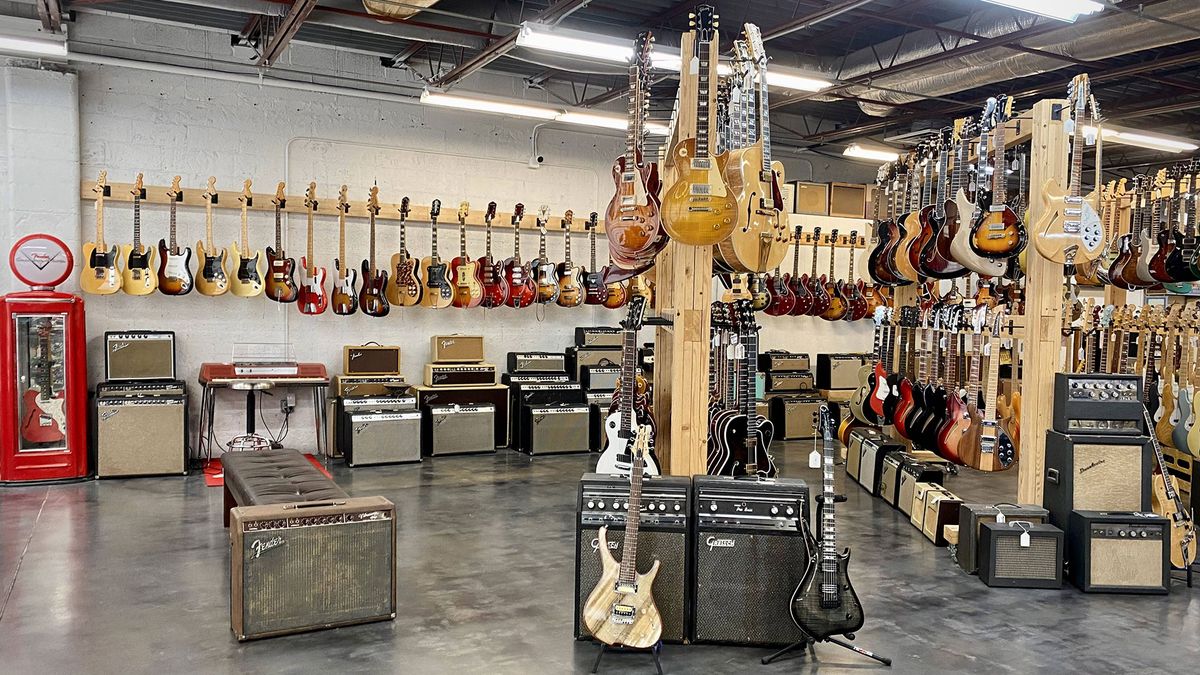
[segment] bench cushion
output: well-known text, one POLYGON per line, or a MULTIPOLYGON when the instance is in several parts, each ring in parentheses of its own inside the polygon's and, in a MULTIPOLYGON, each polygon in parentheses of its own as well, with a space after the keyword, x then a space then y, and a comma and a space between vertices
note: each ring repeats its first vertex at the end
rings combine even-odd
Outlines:
POLYGON ((244 506, 342 499, 348 495, 319 470, 302 454, 294 450, 281 449, 243 452, 227 452, 221 456, 224 474, 224 484, 239 505, 244 506))

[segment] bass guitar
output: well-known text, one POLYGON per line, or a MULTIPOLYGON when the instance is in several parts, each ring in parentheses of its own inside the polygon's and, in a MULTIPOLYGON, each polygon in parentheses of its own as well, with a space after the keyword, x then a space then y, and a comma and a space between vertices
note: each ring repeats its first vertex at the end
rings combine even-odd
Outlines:
POLYGON ((454 288, 453 306, 459 308, 470 308, 478 306, 482 302, 483 294, 483 282, 480 268, 477 262, 468 256, 466 249, 466 220, 469 215, 470 207, 468 202, 464 201, 460 203, 458 214, 460 232, 460 255, 451 261, 450 266, 452 283, 454 288))
POLYGON ((350 315, 355 313, 358 307, 357 278, 357 270, 347 262, 345 247, 345 218, 350 209, 350 205, 348 201, 348 186, 342 185, 339 194, 338 204, 339 240, 339 254, 334 263, 337 276, 331 295, 331 300, 334 313, 340 315, 350 315))
POLYGON ((506 302, 507 306, 520 309, 532 305, 537 296, 537 286, 534 280, 530 265, 522 262, 520 254, 520 224, 524 214, 524 205, 519 203, 515 206, 511 222, 514 228, 514 256, 506 260, 504 264, 505 279, 509 289, 509 294, 506 302))
POLYGON ((328 307, 329 299, 325 286, 327 273, 326 268, 317 266, 314 254, 314 215, 318 207, 316 196, 316 183, 311 181, 306 191, 304 204, 306 208, 307 220, 307 255, 301 258, 301 281, 298 300, 298 307, 300 312, 307 315, 318 315, 324 313, 328 307))
POLYGON ((215 177, 210 177, 203 197, 206 211, 206 239, 197 242, 196 251, 202 258, 197 283, 197 287, 200 293, 207 296, 219 296, 229 291, 229 282, 226 267, 226 251, 213 245, 212 206, 218 201, 218 194, 215 187, 215 177))
POLYGON ((595 231, 598 221, 598 213, 592 212, 584 226, 589 236, 590 254, 590 267, 582 270, 581 274, 584 293, 584 303, 588 305, 604 305, 607 293, 603 278, 603 272, 597 264, 596 249, 596 236, 595 231))
POLYGON ((571 229, 573 218, 573 211, 567 210, 561 223, 564 234, 564 247, 565 261, 556 267, 556 278, 558 289, 557 305, 564 307, 575 307, 583 304, 584 300, 583 288, 580 282, 582 275, 581 268, 573 264, 571 250, 571 229))
MULTIPOLYGON (((644 297, 636 296, 629 302, 626 319, 621 322, 623 336, 621 374, 613 407, 605 421, 607 445, 598 460, 596 473, 629 475, 634 458, 630 450, 635 434, 645 430, 649 436, 649 445, 653 445, 654 426, 648 407, 637 391, 637 357, 638 351, 637 334, 642 324, 647 303, 644 297)), ((659 475, 659 469, 653 457, 648 454, 644 457, 643 470, 648 475, 659 475)))
POLYGON ((557 265, 549 260, 547 253, 546 240, 546 227, 548 220, 548 206, 544 205, 539 208, 536 221, 539 232, 539 256, 531 264, 537 291, 535 301, 540 304, 554 304, 559 294, 559 288, 556 277, 557 265))
POLYGON ((231 281, 230 290, 236 297, 253 297, 262 293, 265 287, 265 262, 261 252, 250 248, 248 241, 248 208, 252 206, 253 198, 250 189, 252 183, 250 179, 246 179, 239 200, 241 204, 241 248, 236 241, 229 246, 229 260, 237 262, 236 272, 231 281))
POLYGON ((155 251, 152 247, 143 245, 141 241, 141 224, 140 220, 141 200, 145 198, 146 192, 143 186, 143 173, 138 173, 132 190, 133 198, 133 244, 121 246, 121 258, 124 262, 121 288, 124 293, 136 296, 150 295, 157 289, 157 275, 153 272, 155 251))
POLYGON ((96 234, 95 241, 85 243, 83 249, 84 264, 81 269, 80 286, 83 291, 92 294, 107 295, 115 293, 121 289, 122 281, 118 266, 119 250, 116 245, 108 246, 104 239, 104 200, 111 195, 111 188, 106 181, 107 171, 101 171, 92 191, 96 194, 96 234))
POLYGON ((388 270, 376 267, 376 219, 381 210, 378 196, 379 190, 377 186, 371 186, 367 206, 370 229, 370 240, 369 257, 361 262, 363 284, 359 302, 364 314, 375 317, 385 317, 390 311, 390 305, 387 296, 388 270))
POLYGON ((421 305, 428 308, 441 309, 448 307, 452 302, 454 294, 448 265, 440 259, 438 248, 438 219, 440 215, 441 205, 440 198, 432 201, 430 212, 431 228, 431 255, 422 259, 420 263, 421 274, 424 284, 421 305))
POLYGON ((483 283, 483 296, 480 304, 486 308, 492 308, 504 306, 509 294, 509 288, 504 276, 503 263, 495 260, 492 255, 492 223, 497 213, 497 203, 493 201, 488 204, 485 216, 486 244, 486 254, 477 261, 483 283))
POLYGON ((195 284, 191 264, 192 252, 190 247, 179 247, 177 237, 177 203, 182 201, 183 195, 180 185, 181 177, 175 176, 167 193, 169 200, 169 241, 161 239, 158 246, 159 252, 158 288, 161 293, 173 296, 185 295, 191 292, 195 284))
POLYGON ((404 196, 399 207, 399 218, 400 240, 399 251, 391 256, 390 265, 392 272, 386 291, 389 303, 396 306, 408 307, 420 304, 424 294, 424 286, 419 274, 419 260, 410 254, 406 246, 406 235, 407 221, 410 211, 410 198, 404 196))
POLYGON ((286 207, 285 182, 279 182, 273 201, 275 216, 275 247, 266 247, 266 253, 268 274, 266 282, 266 295, 275 302, 286 303, 296 302, 298 296, 298 289, 294 279, 295 261, 287 256, 282 245, 282 211, 286 207))
POLYGON ((1006 260, 1020 254, 1027 244, 1027 232, 1021 220, 1006 202, 1007 196, 1007 173, 1004 160, 1006 123, 1011 115, 1012 97, 1002 96, 997 101, 993 120, 995 147, 995 168, 993 172, 991 193, 986 198, 988 206, 981 209, 980 217, 971 225, 970 247, 975 254, 991 260, 1006 260))

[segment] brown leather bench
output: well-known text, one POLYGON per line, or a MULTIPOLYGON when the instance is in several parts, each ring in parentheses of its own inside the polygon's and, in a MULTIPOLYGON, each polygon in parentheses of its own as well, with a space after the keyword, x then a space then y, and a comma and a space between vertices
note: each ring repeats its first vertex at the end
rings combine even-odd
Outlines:
POLYGON ((221 458, 224 475, 224 499, 223 522, 228 528, 230 509, 236 506, 249 506, 345 499, 348 495, 298 451, 284 449, 224 453, 221 458))

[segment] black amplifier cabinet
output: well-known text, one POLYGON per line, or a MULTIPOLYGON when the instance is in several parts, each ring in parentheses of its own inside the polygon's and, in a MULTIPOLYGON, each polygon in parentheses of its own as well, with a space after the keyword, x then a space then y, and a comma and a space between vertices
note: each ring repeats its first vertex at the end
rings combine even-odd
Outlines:
POLYGON ((585 366, 620 366, 622 359, 622 349, 606 347, 569 347, 566 352, 567 372, 573 375, 576 381, 580 381, 582 370, 585 366))
POLYGON ((575 347, 609 348, 613 347, 619 348, 623 347, 624 330, 618 327, 575 327, 575 347))
POLYGON ((1035 505, 963 503, 959 505, 959 540, 956 550, 956 559, 960 567, 970 575, 978 572, 978 543, 982 528, 985 523, 1020 521, 1036 524, 1044 523, 1048 518, 1048 512, 1044 508, 1035 505))
POLYGON ((1043 505, 1049 510, 1049 522, 1064 530, 1068 529, 1071 511, 1077 510, 1120 511, 1151 511, 1151 489, 1150 485, 1154 458, 1153 448, 1148 437, 1106 436, 1085 434, 1067 435, 1051 430, 1047 432, 1043 505))
POLYGON ((1167 520, 1153 513, 1088 511, 1076 511, 1070 514, 1068 557, 1071 583, 1084 592, 1166 594, 1170 591, 1169 525, 1167 520))
POLYGON ((1055 388, 1053 418, 1053 429, 1066 434, 1140 435, 1144 433, 1142 390, 1141 379, 1139 375, 1057 373, 1055 377, 1055 388))
POLYGON ((510 422, 510 437, 515 448, 521 444, 524 424, 523 409, 528 406, 555 405, 585 405, 587 401, 584 391, 578 383, 569 382, 567 383, 539 383, 514 385, 510 388, 512 416, 510 422))
POLYGON ((770 373, 775 372, 810 371, 810 360, 807 354, 794 353, 778 350, 769 350, 758 355, 759 370, 770 373))
POLYGON ((522 418, 521 441, 517 449, 531 455, 544 455, 588 452, 591 448, 591 411, 588 405, 550 404, 548 405, 528 405, 522 406, 521 414, 522 418))
POLYGON ((580 383, 587 392, 597 391, 610 392, 616 390, 621 371, 620 366, 586 366, 582 370, 580 383))
POLYGON ((858 371, 864 365, 873 357, 868 354, 852 353, 822 353, 817 355, 816 386, 820 389, 855 389, 859 386, 858 371))
POLYGON ((472 404, 462 405, 449 405, 429 406, 425 409, 422 421, 423 454, 431 456, 494 452, 493 436, 489 431, 489 425, 493 425, 495 414, 495 406, 491 404, 472 404))
POLYGON ((790 599, 804 572, 809 558, 800 520, 808 518, 809 490, 804 481, 796 479, 750 480, 698 475, 694 480, 693 558, 692 639, 697 642, 749 645, 785 645, 804 637, 790 617, 790 599))
POLYGON ((541 352, 509 352, 507 356, 507 371, 511 374, 544 374, 567 373, 566 358, 564 353, 541 352))
MULTIPOLYGON (((679 644, 686 640, 691 589, 687 579, 692 553, 688 544, 691 514, 691 479, 684 477, 645 477, 642 491, 643 507, 639 516, 637 569, 644 572, 657 560, 661 561, 660 571, 654 583, 654 598, 663 620, 662 640, 679 644)), ((574 634, 577 639, 588 639, 590 635, 582 622, 581 611, 583 604, 600 579, 601 569, 598 534, 600 527, 608 526, 607 541, 614 558, 619 561, 622 554, 629 488, 629 479, 610 475, 585 474, 581 481, 577 500, 574 634)))
POLYGON ((505 373, 501 375, 501 382, 506 385, 510 386, 522 384, 564 384, 570 382, 570 377, 566 373, 548 374, 524 374, 526 375, 505 373))
POLYGON ((1036 588, 1061 588, 1063 576, 1064 534, 1060 529, 1051 525, 1012 520, 1005 523, 989 522, 984 524, 981 530, 979 544, 979 577, 986 585, 995 587, 1036 588))
POLYGON ((431 363, 425 365, 425 386, 478 386, 495 385, 498 379, 496 366, 484 363, 468 364, 453 364, 431 363))
POLYGON ((807 371, 774 371, 766 373, 766 381, 765 388, 767 393, 777 394, 782 393, 812 392, 815 388, 813 374, 807 371))
POLYGON ((494 422, 494 447, 506 447, 510 444, 508 439, 510 409, 509 388, 504 385, 475 387, 437 387, 415 386, 411 389, 417 397, 418 408, 422 410, 431 405, 468 405, 491 404, 495 407, 494 422))

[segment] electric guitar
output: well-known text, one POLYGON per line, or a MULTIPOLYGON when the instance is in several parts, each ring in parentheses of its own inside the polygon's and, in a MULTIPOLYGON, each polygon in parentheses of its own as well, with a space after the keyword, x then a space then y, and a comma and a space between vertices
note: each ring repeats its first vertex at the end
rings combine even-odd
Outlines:
POLYGON ((831 233, 829 238, 830 246, 830 268, 828 278, 823 275, 821 281, 830 300, 828 308, 818 316, 823 319, 830 321, 838 321, 843 319, 847 313, 848 307, 843 288, 844 282, 834 277, 836 253, 836 244, 838 240, 838 232, 835 228, 831 233))
POLYGON ((268 274, 266 282, 266 295, 275 302, 286 303, 296 302, 299 294, 294 277, 295 263, 293 259, 287 256, 282 244, 282 211, 286 206, 285 183, 281 181, 277 186, 276 194, 272 201, 275 213, 275 248, 268 246, 266 251, 268 274))
MULTIPOLYGON (((605 420, 606 446, 598 460, 596 473, 629 475, 634 459, 630 448, 636 434, 646 429, 651 446, 653 441, 653 421, 649 414, 648 406, 636 404, 639 397, 637 391, 637 334, 642 324, 647 301, 638 295, 629 302, 627 318, 621 322, 623 333, 623 343, 620 379, 613 409, 605 420)), ((653 457, 649 455, 644 457, 643 470, 648 475, 659 475, 659 470, 653 457)))
POLYGON ((252 206, 253 198, 250 189, 252 183, 250 179, 246 179, 239 200, 241 204, 241 246, 240 250, 236 241, 229 247, 229 260, 237 262, 237 270, 230 283, 230 291, 237 297, 255 297, 264 291, 265 269, 266 265, 261 252, 250 248, 248 241, 248 208, 252 206))
POLYGON ((811 235, 812 245, 811 273, 801 276, 801 284, 806 288, 811 301, 808 316, 821 316, 831 308, 832 298, 827 290, 823 279, 818 278, 816 271, 821 229, 820 227, 816 227, 811 235))
POLYGON ((158 290, 164 294, 174 296, 186 295, 191 292, 195 284, 191 264, 192 252, 190 247, 179 247, 177 239, 177 223, 176 219, 177 203, 182 201, 183 195, 180 185, 181 177, 176 175, 167 194, 170 201, 169 212, 170 231, 169 241, 160 239, 159 248, 158 290))
POLYGON ((1151 276, 1157 281, 1163 283, 1171 283, 1177 281, 1172 275, 1171 268, 1178 268, 1182 258, 1181 250, 1183 235, 1175 221, 1179 195, 1181 191, 1184 172, 1182 166, 1176 165, 1167 169, 1166 178, 1173 181, 1173 187, 1168 194, 1165 188, 1160 192, 1158 215, 1157 249, 1149 264, 1151 276), (1172 265, 1168 263, 1172 260, 1176 262, 1172 265))
MULTIPOLYGON (((932 207, 925 215, 930 228, 930 236, 920 255, 921 270, 929 277, 940 279, 951 279, 965 275, 970 271, 952 257, 951 246, 954 234, 959 226, 959 212, 954 198, 959 188, 961 174, 965 176, 965 170, 957 166, 948 178, 950 152, 956 141, 951 128, 944 128, 941 133, 938 149, 937 187, 932 207), (950 196, 946 194, 947 181, 950 185, 950 196)), ((956 125, 960 131, 965 124, 965 120, 956 125)))
POLYGON ((994 115, 995 163, 991 193, 987 198, 988 207, 981 210, 980 216, 971 226, 970 247, 975 254, 991 260, 1005 260, 1021 253, 1027 244, 1027 232, 1019 217, 1006 203, 1007 177, 1004 160, 1006 123, 1011 115, 1012 97, 1002 96, 998 100, 994 115))
POLYGON ((868 302, 864 294, 865 282, 855 277, 855 261, 858 244, 866 242, 860 240, 856 230, 852 230, 850 236, 850 255, 847 279, 842 285, 842 292, 846 308, 846 312, 842 319, 849 321, 857 321, 866 317, 869 310, 868 302))
POLYGON ((133 198, 133 244, 121 246, 121 258, 124 262, 121 289, 127 294, 137 296, 149 295, 157 289, 157 275, 153 272, 155 252, 154 248, 141 244, 141 226, 140 219, 141 201, 145 196, 146 192, 143 186, 143 174, 138 172, 132 192, 133 198))
POLYGON ((799 253, 803 230, 803 226, 795 226, 793 238, 793 268, 791 273, 787 276, 786 281, 794 301, 792 309, 788 312, 788 316, 805 316, 811 311, 813 299, 806 285, 802 282, 799 270, 799 253))
POLYGON ((317 266, 314 254, 314 234, 313 225, 314 215, 318 207, 316 196, 316 183, 311 181, 306 191, 304 204, 307 211, 307 255, 301 258, 301 266, 302 270, 298 301, 299 312, 308 315, 319 315, 326 311, 329 301, 325 286, 327 272, 325 268, 317 266))
POLYGON ((379 190, 377 186, 372 186, 367 204, 370 228, 370 242, 369 257, 361 262, 363 285, 359 303, 364 314, 375 317, 383 317, 389 313, 390 307, 386 291, 388 283, 388 270, 376 267, 376 219, 381 210, 378 197, 379 190))
POLYGON ((356 313, 358 306, 357 281, 357 270, 348 262, 345 249, 345 218, 350 209, 350 205, 347 198, 348 194, 348 185, 342 185, 339 193, 338 204, 339 242, 339 256, 334 260, 334 265, 337 275, 331 294, 331 303, 335 314, 342 315, 350 315, 356 313))
MULTIPOLYGON (((951 225, 954 232, 950 246, 950 252, 953 259, 981 276, 997 277, 1004 275, 1007 269, 1007 260, 994 260, 976 254, 971 246, 972 232, 971 224, 982 218, 987 208, 985 199, 989 175, 987 158, 991 132, 995 124, 997 100, 989 97, 978 122, 965 118, 956 123, 956 128, 960 129, 955 174, 960 186, 953 192, 958 222, 951 225), (967 141, 977 131, 979 138, 977 146, 980 159, 977 163, 973 200, 968 192, 967 168, 969 164, 969 145, 967 141)), ((997 164, 1003 164, 1002 158, 997 164)))
MULTIPOLYGON (((1195 525, 1187 507, 1176 490, 1173 479, 1167 466, 1157 437, 1151 432, 1151 438, 1156 454, 1158 470, 1152 477, 1154 511, 1168 520, 1171 527, 1171 537, 1170 558, 1173 567, 1181 569, 1189 567, 1196 559, 1197 547, 1195 525)), ((1142 411, 1148 429, 1153 428, 1148 412, 1142 411)))
POLYGON ((583 288, 580 282, 582 271, 580 267, 573 265, 571 251, 571 227, 574 213, 569 209, 565 214, 561 224, 564 231, 564 239, 565 261, 557 266, 556 275, 558 290, 557 305, 564 307, 575 307, 583 304, 584 300, 583 288))
POLYGON ((22 394, 21 410, 22 414, 19 425, 21 438, 28 443, 41 445, 58 444, 65 440, 66 421, 65 406, 65 390, 54 391, 54 369, 59 360, 55 358, 51 341, 52 317, 38 318, 36 356, 31 355, 29 364, 30 380, 29 386, 22 394))
POLYGON ((539 231, 539 257, 530 263, 536 282, 537 295, 535 301, 540 304, 554 304, 558 298, 559 290, 556 276, 557 266, 548 259, 546 245, 546 225, 548 221, 548 206, 544 205, 539 208, 536 220, 539 231))
POLYGON ((607 291, 603 278, 603 272, 597 264, 596 251, 596 236, 595 231, 598 221, 598 213, 592 212, 584 226, 588 233, 590 248, 590 266, 582 271, 582 282, 584 290, 584 303, 588 305, 603 305, 607 296, 607 291))
POLYGON ((478 306, 483 300, 483 284, 479 264, 467 255, 466 246, 466 230, 465 223, 470 211, 469 202, 463 201, 460 205, 458 216, 460 228, 460 255, 451 261, 450 266, 452 283, 454 288, 454 297, 452 301, 452 305, 459 308, 470 308, 478 306))
POLYGON ((83 249, 84 264, 81 270, 80 283, 82 291, 93 294, 106 295, 115 293, 121 289, 122 281, 118 266, 119 250, 116 245, 108 246, 104 239, 104 199, 111 195, 111 188, 106 181, 106 171, 101 171, 93 190, 96 195, 96 241, 85 243, 83 249))
POLYGON ((771 304, 771 297, 766 284, 762 276, 756 273, 750 273, 746 275, 747 282, 747 286, 750 296, 752 308, 756 311, 763 311, 771 304))
MULTIPOLYGON (((626 305, 630 296, 625 281, 615 279, 608 281, 604 284, 604 297, 603 306, 608 309, 617 309, 626 305)), ((617 270, 622 269, 615 265, 610 254, 609 259, 609 263, 605 268, 602 274, 603 278, 608 279, 610 274, 617 270)))
POLYGON ((758 343, 759 328, 749 301, 742 300, 735 304, 736 323, 743 352, 737 378, 737 407, 723 411, 712 421, 719 448, 718 454, 726 459, 712 472, 721 475, 740 475, 773 477, 777 472, 773 457, 768 452, 774 433, 773 424, 756 411, 754 390, 757 377, 758 343))
POLYGON ((509 288, 509 294, 505 304, 510 307, 517 308, 529 307, 536 300, 538 290, 530 265, 522 262, 520 254, 520 223, 523 218, 525 206, 519 202, 515 207, 511 222, 514 228, 514 256, 506 260, 504 264, 504 270, 505 280, 509 288))
POLYGON ((782 316, 787 315, 794 309, 796 300, 789 287, 785 275, 781 274, 780 267, 776 266, 774 274, 767 277, 765 285, 770 296, 770 300, 765 311, 769 316, 782 316))
POLYGON ((910 284, 910 281, 901 276, 894 263, 898 247, 906 233, 897 220, 897 199, 899 195, 898 187, 902 173, 907 171, 903 163, 896 161, 880 167, 877 176, 877 185, 873 199, 876 210, 876 235, 877 243, 868 256, 868 268, 870 276, 878 283, 893 286, 910 284), (886 213, 881 214, 880 194, 886 194, 887 199, 886 213))
POLYGON ((493 201, 488 204, 485 216, 486 242, 486 254, 477 261, 483 285, 481 305, 486 308, 492 308, 504 306, 510 291, 504 275, 503 261, 497 262, 492 255, 492 223, 497 213, 497 203, 493 201))
POLYGON ((229 289, 229 282, 226 267, 226 252, 214 245, 212 233, 212 207, 218 200, 218 194, 215 188, 215 177, 210 177, 203 197, 206 210, 206 238, 197 242, 195 249, 202 259, 197 280, 197 288, 200 293, 207 296, 217 296, 225 294, 229 289))
POLYGON ((907 282, 923 281, 922 277, 912 262, 912 250, 922 231, 919 214, 921 208, 920 197, 920 178, 916 174, 916 166, 917 156, 923 151, 919 149, 909 154, 908 158, 900 165, 906 169, 901 172, 900 205, 895 219, 901 234, 894 251, 891 263, 899 278, 907 282))
POLYGON ((408 307, 420 304, 423 297, 424 286, 419 275, 419 260, 410 254, 406 247, 406 236, 407 220, 410 210, 410 198, 404 196, 399 207, 400 242, 399 251, 393 254, 390 259, 392 274, 386 289, 389 304, 401 307, 408 307))
POLYGON ((421 274, 425 286, 421 302, 422 306, 435 309, 440 309, 450 306, 454 295, 448 265, 440 259, 438 251, 438 219, 440 215, 441 203, 439 199, 435 199, 432 203, 430 211, 431 229, 431 255, 422 259, 420 264, 421 274))

